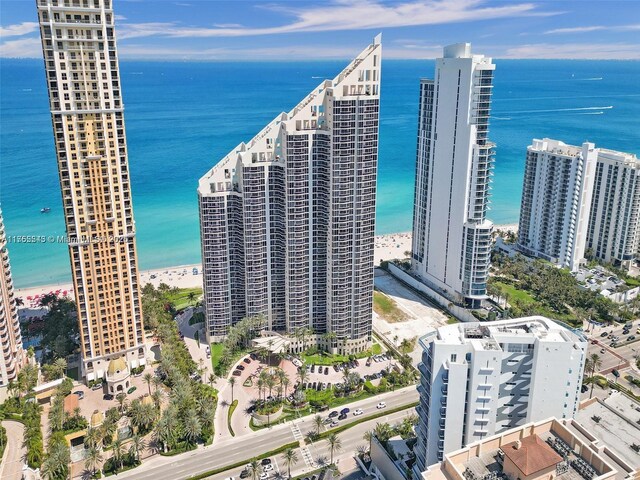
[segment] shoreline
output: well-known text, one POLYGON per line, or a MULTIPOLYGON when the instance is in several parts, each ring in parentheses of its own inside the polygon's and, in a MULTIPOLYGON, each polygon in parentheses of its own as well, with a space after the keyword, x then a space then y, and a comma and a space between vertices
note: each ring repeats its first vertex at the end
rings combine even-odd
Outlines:
MULTIPOLYGON (((188 265, 172 266, 141 271, 139 275, 141 289, 145 284, 150 283, 157 287, 162 283, 167 283, 170 287, 187 288, 202 287, 202 269, 201 264, 190 264, 188 265), (197 274, 193 274, 193 268, 197 268, 197 274)), ((405 258, 405 252, 411 251, 411 232, 402 232, 374 236, 374 265, 378 266, 382 260, 389 260, 399 258, 405 258)), ((66 295, 73 298, 73 287, 72 282, 61 282, 56 284, 41 285, 14 289, 16 297, 21 298, 24 303, 23 308, 35 308, 38 304, 38 297, 48 293, 55 293, 62 296, 66 295)), ((494 225, 495 230, 517 231, 517 224, 494 225)))

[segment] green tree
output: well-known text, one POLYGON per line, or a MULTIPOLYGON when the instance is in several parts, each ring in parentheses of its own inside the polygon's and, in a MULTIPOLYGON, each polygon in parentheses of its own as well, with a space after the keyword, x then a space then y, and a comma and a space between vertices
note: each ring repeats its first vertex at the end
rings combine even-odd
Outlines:
POLYGON ((326 440, 330 450, 330 464, 334 464, 334 453, 339 452, 342 448, 341 439, 333 432, 326 440))
POLYGON ((151 385, 153 382, 153 380, 154 376, 149 372, 148 372, 144 374, 143 379, 146 384, 147 384, 148 388, 148 394, 151 395, 151 385))
POLYGON ((585 363, 585 369, 591 372, 591 381, 590 398, 592 398, 594 385, 595 385, 595 373, 599 370, 602 365, 602 361, 599 355, 594 353, 590 355, 587 359, 585 363))
POLYGON ((87 470, 95 477, 96 473, 103 461, 103 457, 101 451, 96 447, 98 446, 93 445, 88 448, 85 454, 85 461, 84 465, 87 470))
POLYGON ((130 456, 135 460, 133 461, 140 462, 140 454, 144 451, 146 447, 146 443, 142 437, 138 435, 134 435, 131 439, 131 443, 130 445, 129 452, 130 456))
POLYGON ((252 476, 252 480, 257 480, 258 475, 260 472, 260 464, 259 464, 257 459, 253 458, 250 462, 248 466, 252 476))
POLYGON ((291 478, 291 466, 296 464, 299 460, 297 454, 294 449, 290 448, 285 451, 283 455, 283 459, 287 467, 288 471, 288 477, 291 478))
POLYGON ((318 437, 320 434, 320 430, 323 425, 323 419, 320 415, 316 415, 313 419, 313 423, 315 427, 316 431, 315 432, 318 437))
POLYGON ((231 403, 233 403, 234 399, 234 387, 236 383, 236 379, 233 376, 228 379, 228 382, 231 388, 231 403))

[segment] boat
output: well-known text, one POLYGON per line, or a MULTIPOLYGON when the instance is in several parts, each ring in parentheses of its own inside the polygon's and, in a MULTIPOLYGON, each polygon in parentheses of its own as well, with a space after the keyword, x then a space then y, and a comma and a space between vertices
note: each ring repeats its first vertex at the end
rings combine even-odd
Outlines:
POLYGON ((40 212, 43 213, 48 213, 52 210, 51 209, 50 207, 43 207, 45 208, 41 208, 40 212))

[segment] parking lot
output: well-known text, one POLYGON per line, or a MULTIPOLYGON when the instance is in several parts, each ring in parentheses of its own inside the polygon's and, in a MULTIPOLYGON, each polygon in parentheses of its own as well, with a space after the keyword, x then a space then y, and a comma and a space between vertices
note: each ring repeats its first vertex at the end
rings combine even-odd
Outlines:
POLYGON ((355 360, 351 363, 331 366, 309 365, 306 366, 308 378, 306 387, 317 389, 317 384, 323 385, 322 389, 329 388, 333 386, 339 386, 344 382, 345 366, 347 371, 356 372, 363 378, 371 381, 375 386, 379 381, 383 370, 396 367, 401 371, 402 369, 394 358, 386 354, 382 354, 366 359, 355 360))

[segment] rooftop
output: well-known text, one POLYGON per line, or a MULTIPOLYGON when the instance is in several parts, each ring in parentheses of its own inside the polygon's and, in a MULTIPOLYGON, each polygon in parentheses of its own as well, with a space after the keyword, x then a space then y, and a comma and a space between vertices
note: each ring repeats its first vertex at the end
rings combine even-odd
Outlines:
POLYGON ((505 457, 509 459, 525 476, 528 476, 554 466, 563 461, 563 457, 559 455, 545 442, 536 434, 520 439, 503 446, 502 451, 505 457))
POLYGON ((472 343, 478 350, 500 350, 499 343, 508 343, 516 341, 522 341, 522 343, 532 343, 536 340, 546 342, 586 342, 584 336, 579 332, 564 326, 550 319, 540 316, 531 316, 514 319, 510 319, 490 322, 462 323, 440 327, 437 331, 437 335, 430 334, 421 338, 423 346, 433 339, 438 342, 448 344, 457 344, 472 343))

